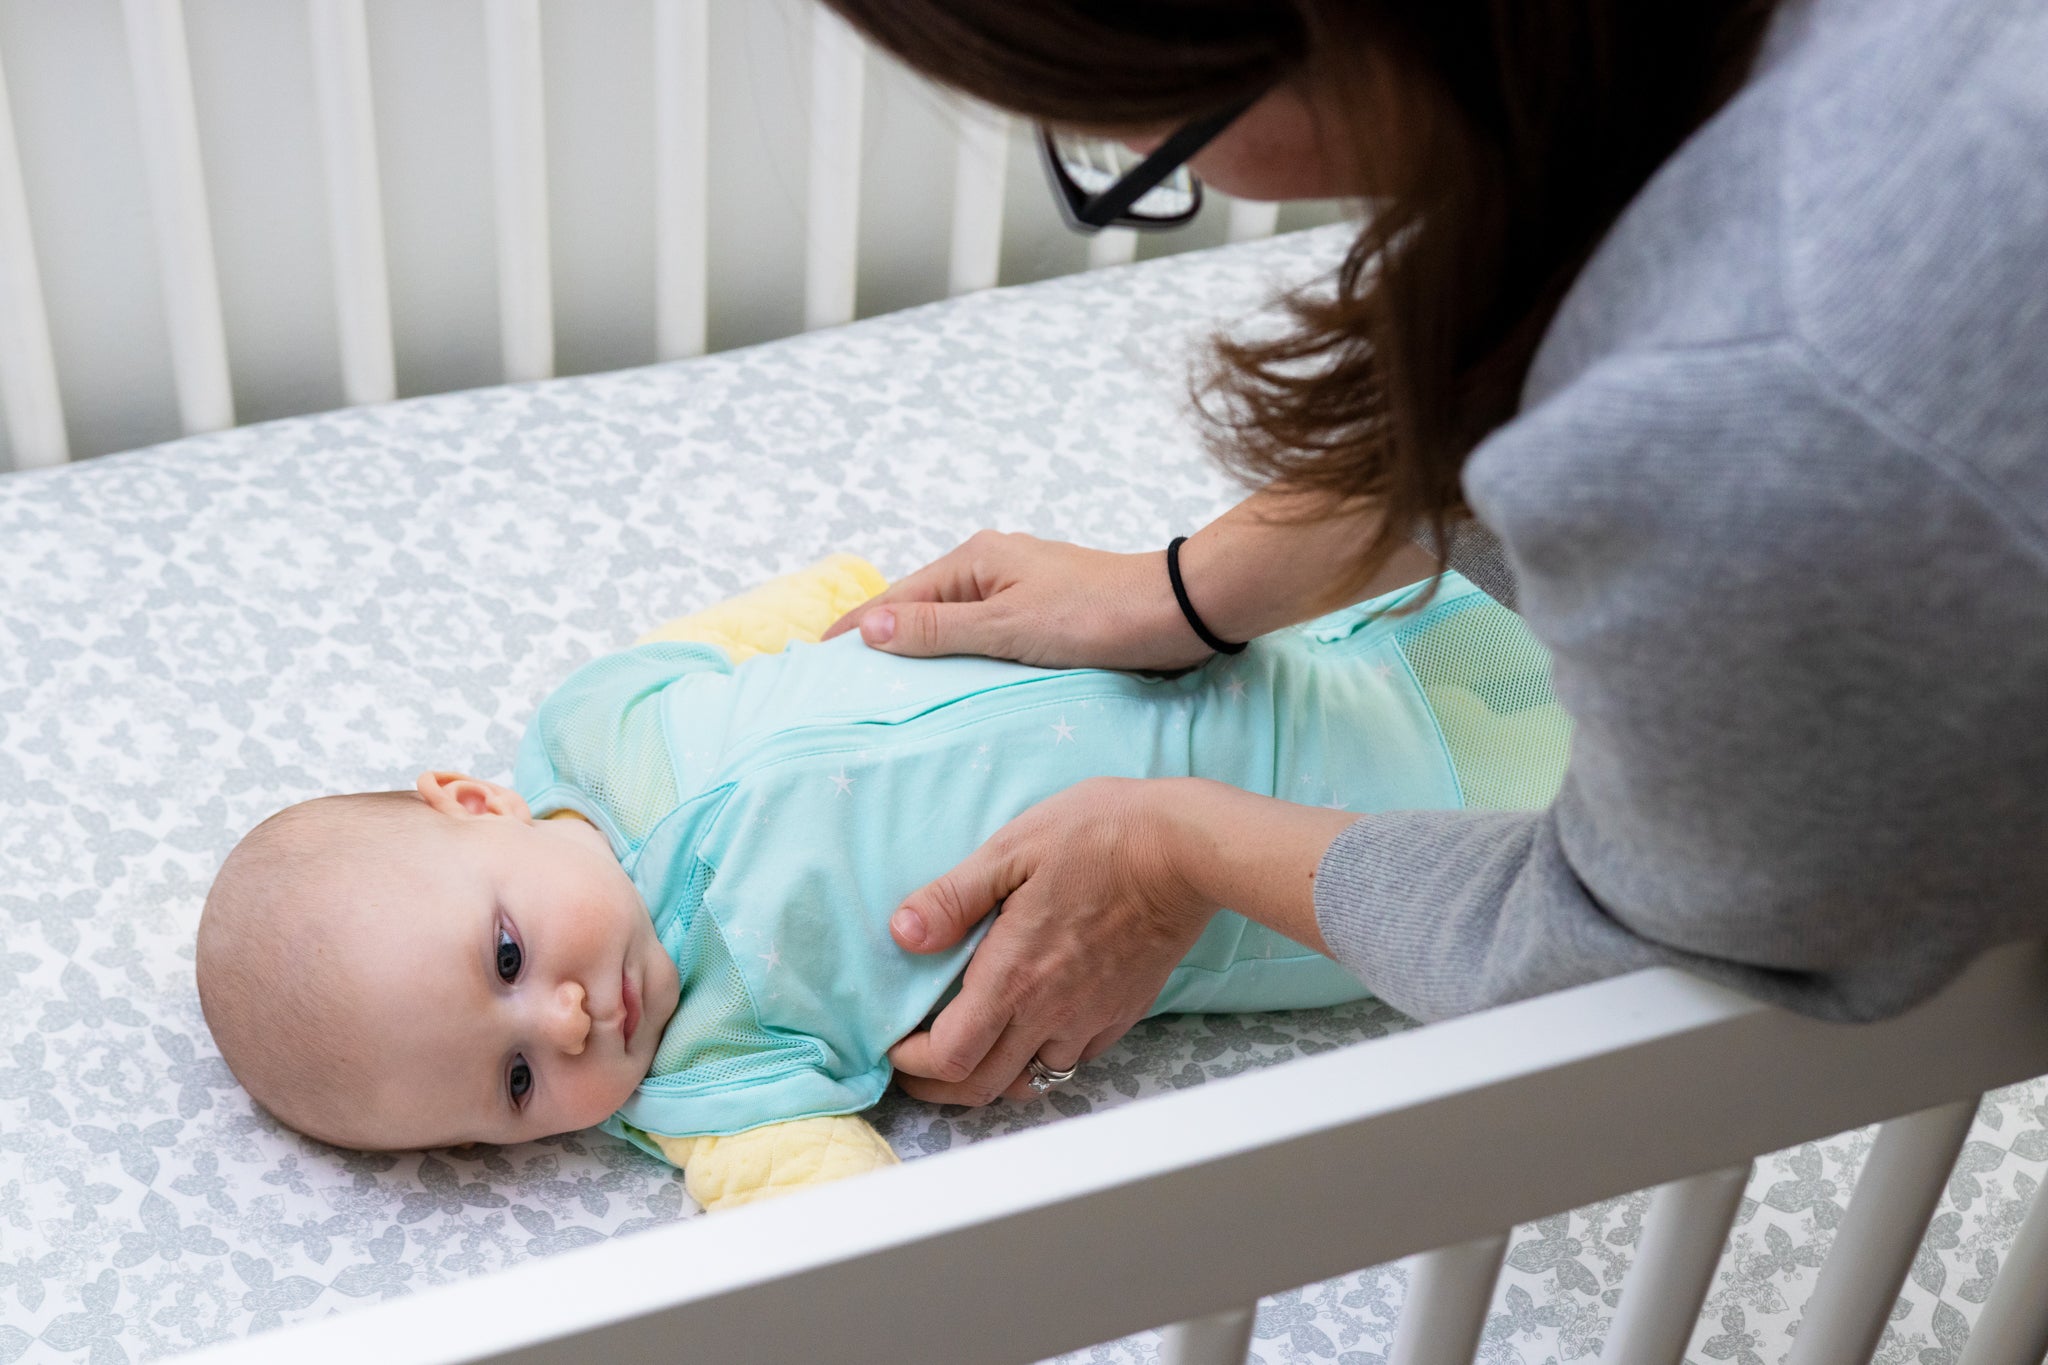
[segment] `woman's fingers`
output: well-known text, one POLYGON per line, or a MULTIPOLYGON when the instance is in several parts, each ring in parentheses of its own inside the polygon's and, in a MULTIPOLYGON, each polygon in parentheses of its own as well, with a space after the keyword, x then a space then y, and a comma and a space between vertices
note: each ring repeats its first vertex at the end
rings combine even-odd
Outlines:
POLYGON ((1149 784, 1094 777, 1046 799, 1003 827, 955 869, 914 893, 898 910, 905 922, 915 913, 921 938, 902 922, 891 925, 901 944, 932 948, 953 944, 998 901, 1003 908, 967 963, 959 991, 925 1032, 907 1037, 890 1051, 907 1092, 921 1099, 978 1105, 1005 1093, 1029 1099, 1027 1064, 1036 1053, 1048 1068, 1063 1070, 1118 1037, 1152 1005, 1173 968, 1215 912, 1162 864, 1161 796, 1149 784))
POLYGON ((1136 1021, 1118 1023, 1098 1033, 1080 1052, 1079 1061, 1084 1064, 1093 1060, 1111 1048, 1126 1034, 1136 1021))
POLYGON ((992 600, 1012 582, 1002 563, 1014 554, 1020 539, 985 529, 903 582, 901 595, 869 604, 858 622, 863 640, 869 647, 910 658, 966 654, 994 657, 1017 657, 1015 643, 1004 621, 1005 612, 992 600))
POLYGON ((911 600, 934 600, 950 581, 945 568, 958 549, 907 576, 845 613, 822 633, 821 640, 829 640, 850 629, 857 628, 868 613, 884 606, 911 600))
POLYGON ((1004 1091, 1004 1098, 1026 1102, 1040 1097, 1041 1093, 1030 1085, 1032 1077, 1030 1062, 1034 1056, 1048 1071, 1061 1072, 1073 1069, 1080 1065, 1083 1053, 1082 1042, 1074 1040, 1047 1039, 1026 1059, 1024 1068, 1004 1091))
POLYGON ((1030 867, 1010 853, 1017 841, 1012 836, 1014 819, 948 872, 910 894, 892 915, 888 927, 898 945, 910 951, 926 953, 949 949, 1029 878, 1030 867))
POLYGON ((1210 653, 1183 619, 1170 590, 1162 552, 1115 553, 1014 533, 984 530, 837 620, 823 635, 828 640, 857 627, 869 648, 908 657, 969 654, 1013 660, 1037 666, 1180 670, 1202 663, 1210 653))
MULTIPOLYGON (((977 603, 985 595, 980 566, 992 541, 1000 539, 1000 533, 982 530, 933 562, 925 565, 841 616, 820 637, 825 641, 861 625, 873 612, 907 603, 977 603)), ((884 632, 884 640, 876 640, 872 630, 863 630, 863 636, 872 647, 886 642, 895 632, 884 632)))
POLYGON ((962 1080, 935 1079, 925 1072, 936 1064, 930 1034, 911 1034, 889 1053, 897 1068, 899 1085, 914 1098, 931 1103, 978 1106, 999 1097, 1023 1103, 1042 1097, 1032 1086, 1030 1063, 1033 1057, 1053 1072, 1075 1069, 1104 1052, 1123 1036, 1129 1025, 1120 1024, 1097 1035, 1084 1046, 1074 1040, 1046 1039, 1027 1052, 1020 1044, 1034 1032, 1013 1022, 1003 1030, 998 1042, 962 1080), (1004 1086, 1003 1078, 1015 1056, 1023 1059, 1004 1086))
POLYGON ((1014 1020, 999 1028, 995 1034, 979 1045, 979 1060, 964 1069, 955 1067, 932 1040, 944 1018, 929 1033, 913 1034, 898 1043, 888 1054, 897 1068, 899 1085, 914 1097, 928 1102, 980 1106, 1002 1096, 1013 1080, 1022 1072, 1039 1043, 1036 1035, 1014 1020))
MULTIPOLYGON (((1099 1033, 1084 1046, 1069 1041, 1047 1040, 1034 1054, 1043 1065, 1055 1072, 1078 1068, 1106 1051, 1124 1036, 1132 1025, 1121 1022, 1099 1033)), ((1040 1097, 1040 1093, 1030 1086, 1031 1075, 1028 1059, 1025 1070, 1004 1093, 1004 1097, 1016 1101, 1028 1101, 1040 1097)))

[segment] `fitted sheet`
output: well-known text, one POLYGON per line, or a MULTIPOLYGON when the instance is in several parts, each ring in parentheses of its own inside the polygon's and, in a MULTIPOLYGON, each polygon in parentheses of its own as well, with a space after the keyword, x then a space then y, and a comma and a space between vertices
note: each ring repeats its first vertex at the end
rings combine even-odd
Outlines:
MULTIPOLYGON (((1233 488, 1206 463, 1186 410, 1186 364, 1195 338, 1331 265, 1345 238, 1338 228, 984 294, 690 363, 436 397, 267 424, 0 481, 0 1138, 0 1359, 135 1361, 379 1301, 694 1215, 676 1172, 596 1132, 518 1147, 391 1156, 341 1153, 282 1130, 252 1108, 212 1049, 191 983, 192 934, 211 872, 241 832, 281 805, 326 791, 404 786, 428 763, 508 778, 516 741, 539 699, 581 662, 627 644, 649 625, 843 549, 900 576, 985 524, 1116 549, 1156 548, 1228 506, 1233 488)), ((1312 1013, 1152 1020, 1044 1100, 966 1112, 887 1098, 875 1119, 907 1159, 1408 1028, 1388 1007, 1371 1002, 1312 1013)), ((1989 1097, 1877 1359, 1949 1361, 2048 1159, 2048 1082, 1989 1097)), ((1696 1361, 1780 1361, 1870 1137, 1866 1130, 1761 1160, 1690 1358, 1696 1361)), ((1481 1354, 1488 1363, 1592 1359, 1611 1319, 1648 1198, 1639 1194, 1516 1229, 1481 1354)), ((1381 1363, 1407 1274, 1393 1265, 1275 1296, 1261 1305, 1255 1359, 1381 1363)), ((1076 1354, 1074 1360, 1141 1363, 1157 1357, 1150 1333, 1076 1354)))

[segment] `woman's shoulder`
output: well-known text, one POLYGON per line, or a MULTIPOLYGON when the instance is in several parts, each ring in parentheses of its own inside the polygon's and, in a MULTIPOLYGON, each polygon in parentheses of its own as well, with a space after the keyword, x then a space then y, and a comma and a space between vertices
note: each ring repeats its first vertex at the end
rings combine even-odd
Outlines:
POLYGON ((2048 154, 2048 9, 2025 0, 1838 0, 1816 15, 1815 56, 1801 68, 1789 95, 1780 181, 1784 210, 1786 307, 1791 328, 1820 364, 1908 428, 1934 440, 1966 449, 2015 419, 2017 406, 2033 426, 2048 414, 2048 154))
MULTIPOLYGON (((1777 40, 1748 88, 1666 165, 1610 233, 1563 305, 1531 372, 1522 415, 1479 448, 1467 470, 1468 494, 1482 503, 1603 518, 1655 489, 1665 511, 1720 497, 1754 509, 1748 521, 1825 539, 1839 500, 1897 496, 1929 518, 1949 500, 1994 510, 2010 538, 2048 565, 2048 227, 2048 9, 2018 0, 1819 0, 1787 9, 1777 40)), ((1728 533, 1731 524, 1693 515, 1671 532, 1728 533)))
POLYGON ((1902 414, 1928 387, 1946 384, 1958 362, 1989 382, 2045 390, 2017 373, 2031 359, 2048 380, 2048 274, 2038 269, 2048 247, 2048 10, 2029 0, 1787 0, 1749 83, 1662 165, 1612 226, 1559 309, 1529 374, 1524 405, 1538 403, 1602 360, 1625 351, 1699 349, 1785 336, 1849 382, 1893 395, 1902 414), (2024 334, 2035 343, 2031 357, 2003 353, 2024 334))

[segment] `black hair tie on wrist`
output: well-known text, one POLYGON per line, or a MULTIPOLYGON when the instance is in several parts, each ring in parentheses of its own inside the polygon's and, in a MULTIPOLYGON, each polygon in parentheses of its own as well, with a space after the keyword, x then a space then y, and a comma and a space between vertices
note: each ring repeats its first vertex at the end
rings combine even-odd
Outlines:
POLYGON ((1178 604, 1190 626, 1206 646, 1219 653, 1235 655, 1247 648, 1244 642, 1234 643, 1226 642, 1211 632, 1199 617, 1192 605, 1184 585, 1179 566, 1179 548, 1189 537, 1174 537, 1167 548, 1167 566, 1171 585, 1178 604))

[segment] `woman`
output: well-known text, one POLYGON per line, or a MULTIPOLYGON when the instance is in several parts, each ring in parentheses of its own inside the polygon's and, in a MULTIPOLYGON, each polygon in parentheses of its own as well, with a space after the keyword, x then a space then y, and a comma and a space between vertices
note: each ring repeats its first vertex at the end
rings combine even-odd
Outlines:
POLYGON ((1358 817, 1189 782, 1085 783, 1039 805, 900 908, 891 929, 908 951, 940 950, 1002 903, 955 1002, 892 1053, 906 1089, 925 1100, 974 1103, 1044 1088, 1121 1036, 1215 907, 1226 905, 1332 955, 1398 1008, 1432 1019, 1663 962, 1824 1018, 1873 1019, 1915 1004, 1989 945, 2048 932, 2048 87, 2048 10, 2023 0, 1190 0, 827 0, 874 39, 934 78, 1036 119, 1149 147, 1210 139, 1190 165, 1219 188, 1252 198, 1354 195, 1372 210, 1331 292, 1293 300, 1294 332, 1272 343, 1218 342, 1206 404, 1220 457, 1259 491, 1187 541, 1176 563, 984 532, 841 620, 875 648, 906 654, 983 653, 1040 663, 1166 669, 1430 572, 1429 546, 1518 611, 1553 655, 1554 687, 1577 725, 1563 790, 1540 812, 1429 811, 1358 817))

